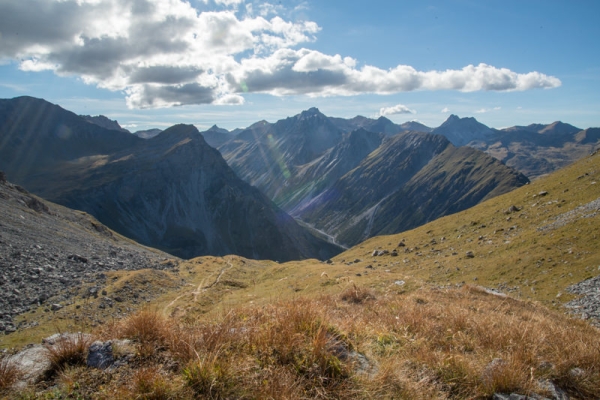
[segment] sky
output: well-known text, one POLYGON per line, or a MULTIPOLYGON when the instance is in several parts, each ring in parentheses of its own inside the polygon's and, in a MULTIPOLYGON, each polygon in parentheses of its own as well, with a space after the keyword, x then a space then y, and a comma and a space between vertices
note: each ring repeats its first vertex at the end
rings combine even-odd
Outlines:
POLYGON ((243 0, 0 0, 0 99, 26 95, 42 98, 79 114, 107 116, 131 131, 154 128, 164 129, 178 123, 194 124, 202 131, 215 124, 226 129, 242 128, 264 119, 272 123, 315 106, 328 116, 350 118, 359 115, 375 118, 383 115, 397 123, 414 120, 436 128, 451 114, 474 118, 494 128, 561 121, 583 128, 600 126, 600 1, 506 0, 385 1, 381 0, 274 0, 270 2, 243 0))

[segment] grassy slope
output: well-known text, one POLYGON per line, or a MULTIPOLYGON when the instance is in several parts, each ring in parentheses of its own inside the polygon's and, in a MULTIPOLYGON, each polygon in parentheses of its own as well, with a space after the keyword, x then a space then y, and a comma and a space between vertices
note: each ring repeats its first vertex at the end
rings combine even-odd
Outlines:
POLYGON ((498 289, 516 298, 541 301, 545 306, 558 307, 573 297, 564 290, 569 285, 597 275, 600 264, 600 254, 597 250, 600 215, 584 218, 577 208, 600 197, 600 155, 596 154, 555 173, 509 193, 492 199, 463 212, 445 217, 413 230, 394 235, 371 238, 334 258, 332 264, 308 260, 280 264, 270 261, 248 260, 238 256, 202 257, 180 263, 175 273, 165 272, 150 275, 144 280, 136 280, 140 272, 109 273, 104 289, 108 294, 97 299, 84 297, 85 289, 81 289, 81 301, 54 313, 43 312, 43 308, 25 318, 41 318, 40 325, 3 340, 3 346, 39 338, 53 328, 75 326, 84 320, 93 325, 112 316, 118 317, 145 304, 166 314, 191 317, 247 304, 265 304, 273 301, 338 293, 353 284, 382 291, 411 291, 426 284, 441 286, 465 283, 498 289), (118 295, 123 301, 101 310, 97 308, 104 297, 113 298, 118 295), (398 255, 372 256, 375 249, 392 251, 396 248, 398 255), (118 290, 128 281, 132 289, 124 293, 118 290), (521 211, 505 214, 511 205, 517 206, 521 211), (146 293, 137 298, 132 297, 135 291, 146 293), (556 219, 569 222, 562 227, 556 219), (468 251, 473 252, 473 259, 466 256, 468 251), (400 280, 405 282, 404 286, 395 285, 400 280), (114 314, 117 306, 123 313, 114 314), (544 196, 539 195, 541 191, 549 192, 544 196), (402 240, 406 246, 397 247, 402 240), (566 214, 572 217, 559 218, 566 214))
POLYGON ((174 272, 108 272, 103 297, 87 298, 53 314, 45 313, 48 322, 8 337, 15 343, 36 340, 54 327, 70 330, 99 326, 101 338, 132 338, 137 347, 135 358, 126 369, 101 374, 81 367, 71 367, 56 376, 54 394, 95 398, 154 398, 158 392, 171 397, 244 398, 489 398, 494 392, 546 394, 542 381, 549 380, 575 398, 593 398, 600 388, 599 332, 584 321, 573 320, 540 304, 557 307, 571 297, 563 292, 568 285, 598 274, 598 214, 577 212, 577 208, 599 198, 600 155, 595 155, 513 192, 492 199, 473 208, 401 234, 373 238, 339 255, 329 264, 312 260, 284 263, 250 260, 235 256, 202 257, 180 263, 174 272), (128 319, 113 318, 115 307, 132 310, 142 307, 153 311, 128 319), (469 284, 458 290, 454 284, 463 282, 501 289, 520 300, 490 294, 469 284), (123 297, 111 307, 97 308, 104 298, 123 297), (398 250, 398 255, 372 256, 374 250, 398 250), (505 211, 513 204, 522 209, 506 215, 505 211), (361 361, 353 351, 366 355, 368 362, 361 361), (153 333, 147 338, 139 330, 153 333))

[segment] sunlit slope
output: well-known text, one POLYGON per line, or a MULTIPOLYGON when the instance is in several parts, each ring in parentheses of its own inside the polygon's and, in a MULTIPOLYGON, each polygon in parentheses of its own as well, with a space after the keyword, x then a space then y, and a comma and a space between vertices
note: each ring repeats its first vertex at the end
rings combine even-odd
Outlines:
POLYGON ((315 298, 322 294, 336 294, 353 285, 372 288, 378 294, 410 292, 425 286, 442 286, 466 283, 497 289, 516 298, 536 300, 550 306, 559 307, 574 296, 564 290, 570 285, 599 274, 600 256, 598 250, 600 194, 600 155, 595 154, 535 182, 480 204, 468 210, 439 219, 419 228, 399 234, 372 238, 346 251, 328 262, 309 260, 280 263, 263 260, 251 260, 236 256, 204 257, 182 262, 172 271, 147 272, 141 271, 108 272, 103 282, 93 284, 99 290, 97 299, 88 295, 89 289, 81 287, 77 301, 63 309, 50 313, 40 310, 25 317, 32 319, 41 316, 40 325, 18 334, 33 338, 58 325, 65 330, 88 324, 97 325, 104 321, 122 316, 142 307, 149 307, 168 315, 190 320, 204 314, 221 313, 242 305, 271 303, 275 301, 304 297, 315 298), (375 249, 383 255, 374 255, 375 249))
MULTIPOLYGON (((269 301, 273 299, 337 291, 352 283, 388 290, 409 290, 425 283, 436 285, 468 283, 494 288, 519 298, 539 300, 549 305, 562 303, 573 296, 564 292, 567 286, 599 274, 600 255, 598 251, 600 187, 597 182, 600 168, 600 157, 596 154, 542 179, 504 195, 489 200, 468 210, 442 218, 416 229, 398 234, 372 238, 333 258, 331 264, 310 260, 280 264, 229 257, 223 259, 201 258, 180 265, 180 275, 190 274, 183 279, 196 282, 204 281, 203 287, 220 275, 220 281, 203 291, 192 301, 171 305, 206 312, 214 304, 231 305, 253 301, 269 301), (373 256, 375 250, 388 250, 387 254, 373 256)), ((177 301, 187 300, 185 295, 177 301)))
POLYGON ((466 282, 496 288, 518 297, 535 299, 550 303, 565 301, 564 289, 569 285, 599 274, 600 254, 598 250, 600 220, 600 188, 599 184, 600 156, 596 153, 568 167, 504 195, 494 198, 465 211, 445 217, 413 230, 396 235, 375 237, 339 255, 334 261, 361 259, 360 267, 364 264, 401 271, 405 274, 435 284, 444 284, 466 282), (398 255, 371 256, 374 249, 396 251, 398 255))

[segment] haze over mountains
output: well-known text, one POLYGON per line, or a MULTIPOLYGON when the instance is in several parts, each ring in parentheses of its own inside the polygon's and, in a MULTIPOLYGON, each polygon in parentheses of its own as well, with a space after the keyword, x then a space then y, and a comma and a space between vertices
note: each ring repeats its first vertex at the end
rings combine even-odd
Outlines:
POLYGON ((593 151, 600 143, 599 129, 593 128, 584 131, 563 123, 541 124, 497 130, 488 127, 471 118, 451 117, 435 130, 413 121, 398 125, 384 117, 374 119, 358 116, 351 119, 327 117, 315 107, 274 123, 260 121, 247 128, 230 132, 215 126, 200 134, 194 126, 177 125, 164 131, 153 130, 131 134, 106 117, 79 116, 39 99, 24 97, 0 101, 0 170, 5 170, 9 179, 52 201, 86 211, 111 228, 135 240, 185 258, 206 254, 237 254, 251 258, 268 258, 281 261, 311 257, 328 259, 341 249, 312 234, 349 247, 373 235, 399 232, 470 207, 482 201, 527 183, 529 177, 540 176, 593 151))
POLYGON ((151 139, 145 140, 124 132, 104 129, 43 100, 24 97, 0 102, 0 117, 3 122, 1 130, 0 169, 5 171, 8 179, 49 200, 88 212, 109 227, 141 243, 164 250, 184 258, 206 254, 238 254, 253 258, 267 258, 281 261, 312 257, 324 259, 338 253, 339 248, 313 236, 272 203, 259 191, 239 179, 227 165, 217 150, 209 146, 193 126, 177 125, 151 139))

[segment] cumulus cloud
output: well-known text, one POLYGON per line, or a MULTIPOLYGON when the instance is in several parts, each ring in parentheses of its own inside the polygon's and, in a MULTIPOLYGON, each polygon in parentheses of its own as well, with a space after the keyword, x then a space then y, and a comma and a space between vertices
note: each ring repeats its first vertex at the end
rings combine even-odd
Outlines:
POLYGON ((449 113, 450 111, 451 110, 447 107, 444 107, 441 111, 441 113, 449 113))
POLYGON ((185 0, 29 0, 0 2, 0 62, 17 61, 21 70, 34 71, 50 70, 61 76, 76 76, 86 83, 111 90, 125 92, 128 106, 138 108, 165 107, 188 104, 243 104, 245 92, 266 93, 273 95, 348 96, 366 93, 387 94, 416 90, 501 91, 517 91, 561 86, 560 80, 536 71, 519 73, 485 64, 469 65, 459 70, 419 71, 408 65, 400 65, 386 70, 370 65, 358 66, 357 60, 337 54, 327 54, 296 46, 314 41, 321 28, 313 21, 292 22, 282 18, 277 7, 264 2, 255 17, 250 3, 245 6, 246 15, 240 18, 238 9, 244 0, 203 0, 204 6, 219 5, 219 11, 198 10, 185 0))
POLYGON ((401 114, 414 114, 417 112, 414 110, 410 110, 407 106, 400 104, 390 107, 381 108, 378 115, 383 116, 401 114))

